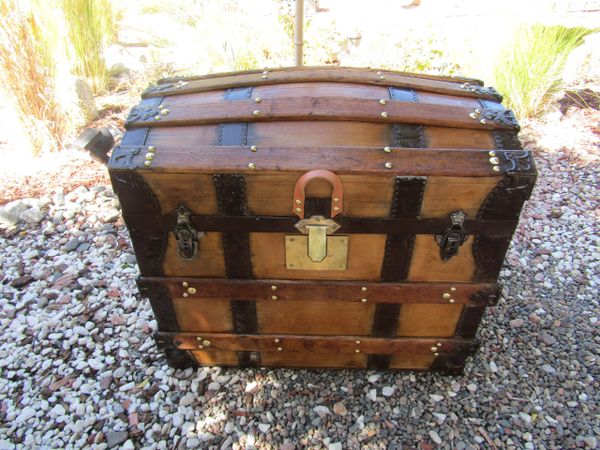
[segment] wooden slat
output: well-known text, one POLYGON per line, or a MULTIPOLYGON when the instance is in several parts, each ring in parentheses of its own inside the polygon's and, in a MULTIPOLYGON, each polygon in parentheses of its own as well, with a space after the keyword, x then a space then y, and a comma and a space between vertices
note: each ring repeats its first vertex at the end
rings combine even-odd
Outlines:
POLYGON ((181 350, 198 350, 199 341, 210 341, 209 348, 213 350, 239 351, 278 352, 342 353, 364 353, 393 354, 405 352, 422 353, 434 353, 431 347, 436 347, 435 352, 441 354, 465 350, 472 347, 473 341, 461 339, 399 338, 378 338, 359 336, 315 336, 274 334, 266 335, 260 335, 217 333, 164 333, 158 332, 159 336, 172 340, 177 348, 181 350))
POLYGON ((364 73, 368 71, 376 74, 381 71, 384 74, 393 74, 411 76, 409 77, 437 80, 458 83, 467 83, 478 85, 483 85, 482 81, 477 79, 457 76, 448 76, 398 71, 383 69, 361 68, 354 67, 332 66, 327 67, 321 66, 304 66, 300 67, 284 67, 261 69, 254 69, 242 71, 236 71, 187 76, 168 78, 164 78, 158 81, 159 84, 182 81, 201 80, 234 76, 242 74, 262 74, 266 71, 269 73, 296 71, 302 72, 307 70, 316 71, 345 70, 349 72, 364 73))
POLYGON ((243 73, 236 73, 226 76, 211 76, 201 79, 179 80, 162 83, 155 87, 149 87, 143 94, 144 98, 210 91, 242 87, 286 83, 311 82, 341 82, 417 89, 429 92, 447 94, 468 97, 478 97, 494 99, 494 95, 487 95, 477 94, 461 87, 461 83, 452 80, 420 77, 399 73, 389 72, 382 72, 370 69, 365 70, 357 69, 328 68, 324 69, 311 69, 285 70, 263 74, 263 72, 243 73))
POLYGON ((250 100, 224 100, 218 103, 200 103, 193 105, 170 105, 168 101, 162 102, 169 111, 167 115, 149 115, 132 120, 136 113, 136 106, 133 110, 126 127, 156 127, 180 125, 196 125, 233 122, 254 122, 288 120, 332 121, 356 121, 415 124, 475 129, 514 129, 503 122, 488 120, 484 124, 468 115, 474 111, 472 107, 390 101, 385 105, 381 105, 378 100, 370 100, 341 97, 292 97, 288 98, 265 99, 259 105, 250 100), (388 113, 384 118, 383 112, 388 113))
POLYGON ((152 165, 148 169, 144 165, 146 155, 142 152, 133 156, 132 163, 137 167, 155 172, 190 173, 198 174, 207 173, 263 173, 267 172, 300 174, 311 170, 327 168, 335 164, 335 174, 340 175, 353 175, 446 176, 469 177, 496 176, 489 159, 489 150, 455 149, 419 149, 391 148, 389 153, 384 152, 382 148, 364 147, 341 147, 337 148, 323 147, 276 147, 260 148, 255 152, 251 152, 249 148, 237 147, 180 147, 164 146, 156 150, 152 165), (386 163, 391 163, 391 168, 386 167, 386 163), (251 162, 254 168, 248 167, 251 162))
POLYGON ((452 293, 451 297, 456 304, 468 304, 479 305, 488 301, 474 295, 481 292, 493 292, 497 285, 493 283, 388 283, 358 281, 304 281, 273 279, 261 279, 243 280, 212 278, 196 278, 192 277, 154 278, 142 277, 139 282, 159 283, 167 288, 172 298, 181 298, 183 293, 188 291, 182 286, 184 282, 197 291, 189 294, 186 300, 190 302, 202 302, 207 299, 242 298, 250 300, 267 300, 271 302, 301 301, 348 302, 362 303, 361 299, 366 298, 369 303, 409 303, 448 304, 448 299, 443 298, 443 293, 452 293), (276 300, 271 299, 273 295, 277 296, 276 300))

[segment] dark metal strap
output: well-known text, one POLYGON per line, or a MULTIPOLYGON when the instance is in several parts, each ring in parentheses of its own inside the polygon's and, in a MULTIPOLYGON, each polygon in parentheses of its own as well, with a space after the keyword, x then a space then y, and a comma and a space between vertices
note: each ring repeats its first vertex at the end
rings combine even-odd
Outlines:
POLYGON ((461 338, 470 339, 475 338, 476 333, 485 311, 485 306, 476 306, 464 305, 460 318, 456 328, 455 336, 461 338))
MULTIPOLYGON (((410 124, 396 123, 392 125, 392 145, 395 147, 420 148, 425 148, 426 144, 424 131, 424 127, 422 125, 410 124)), ((418 95, 415 90, 402 88, 388 87, 389 93, 391 99, 395 101, 412 102, 419 102, 418 95)))
POLYGON ((156 319, 159 331, 168 332, 175 332, 180 330, 177 320, 171 297, 168 288, 161 283, 149 280, 138 279, 137 283, 141 298, 142 297, 148 298, 156 319))

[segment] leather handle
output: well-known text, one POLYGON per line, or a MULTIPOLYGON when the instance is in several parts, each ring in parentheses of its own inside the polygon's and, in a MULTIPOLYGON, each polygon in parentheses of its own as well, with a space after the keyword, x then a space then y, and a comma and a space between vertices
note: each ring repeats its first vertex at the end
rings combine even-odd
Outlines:
POLYGON ((303 219, 305 214, 305 188, 308 183, 317 179, 328 181, 332 186, 331 217, 332 218, 342 212, 343 202, 343 188, 341 180, 335 173, 327 170, 313 170, 302 175, 297 181, 294 188, 292 213, 303 219))

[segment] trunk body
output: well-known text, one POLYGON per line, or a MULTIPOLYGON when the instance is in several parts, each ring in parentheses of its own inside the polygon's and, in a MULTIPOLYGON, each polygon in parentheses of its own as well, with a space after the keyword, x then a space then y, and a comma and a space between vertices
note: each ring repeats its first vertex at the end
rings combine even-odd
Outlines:
POLYGON ((318 367, 430 370, 459 373, 476 346, 475 334, 486 306, 498 300, 496 280, 524 201, 529 197, 536 175, 532 154, 523 150, 517 138, 518 126, 513 114, 502 107, 499 93, 478 81, 363 69, 293 68, 162 80, 157 86, 149 87, 126 121, 127 133, 111 157, 109 168, 133 242, 142 275, 138 283, 142 294, 150 299, 160 329, 157 338, 172 365, 183 367, 191 365, 318 367))

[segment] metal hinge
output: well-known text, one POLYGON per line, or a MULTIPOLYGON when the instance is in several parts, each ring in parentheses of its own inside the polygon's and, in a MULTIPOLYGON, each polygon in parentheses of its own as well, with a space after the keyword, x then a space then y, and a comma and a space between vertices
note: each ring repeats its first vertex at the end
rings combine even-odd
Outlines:
POLYGON ((443 261, 447 261, 457 254, 461 245, 467 240, 467 235, 463 225, 466 215, 462 210, 458 210, 448 215, 451 221, 451 225, 440 235, 436 235, 435 238, 440 248, 440 256, 443 261))
POLYGON ((181 259, 186 261, 190 261, 196 258, 198 253, 198 239, 202 236, 192 224, 190 220, 191 213, 192 212, 183 206, 179 206, 175 211, 177 218, 177 223, 173 231, 176 238, 178 254, 181 259))

